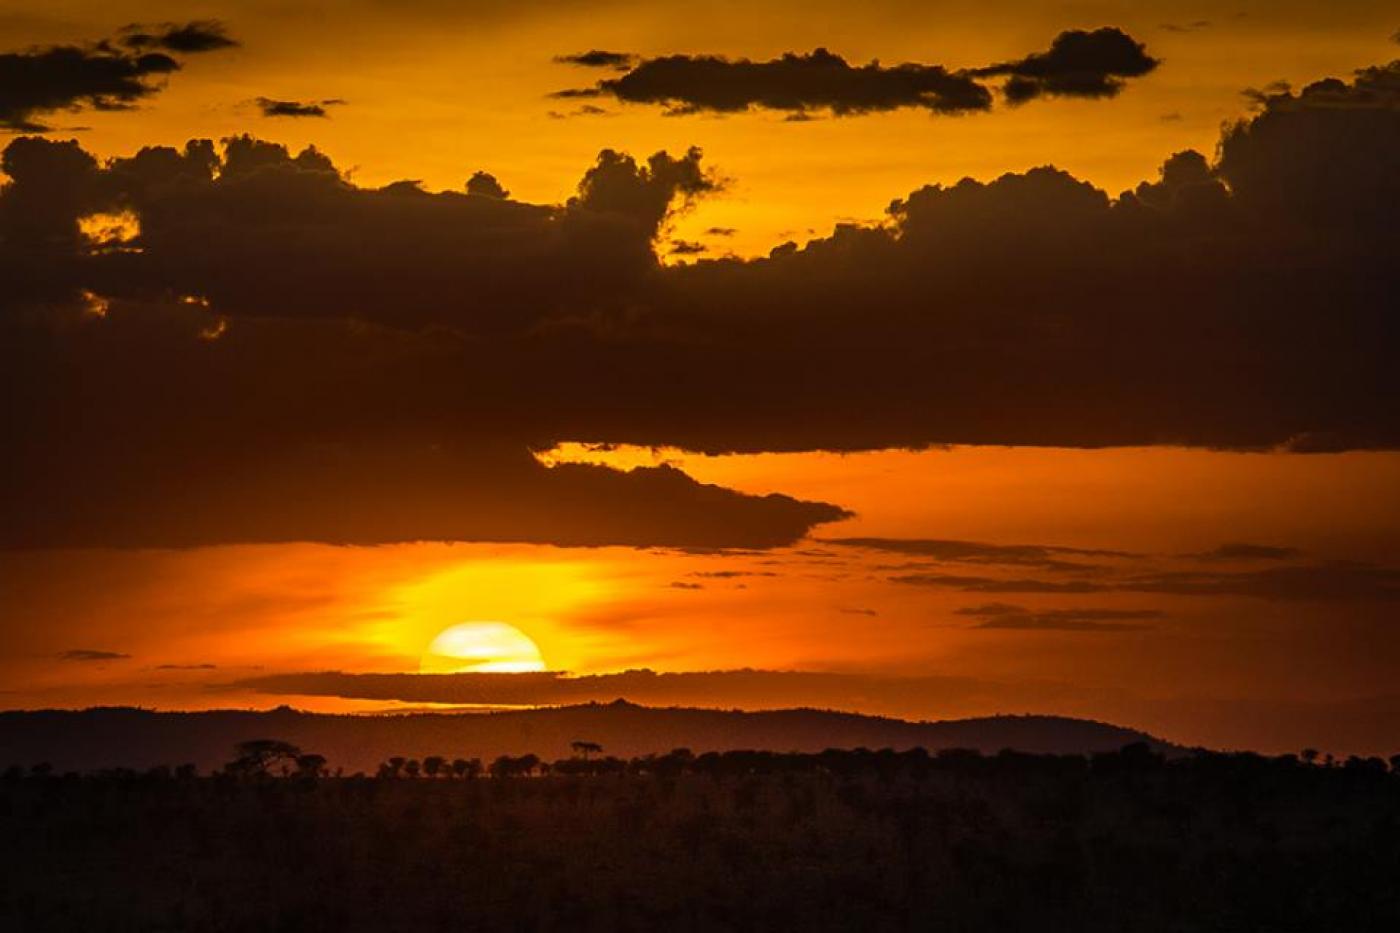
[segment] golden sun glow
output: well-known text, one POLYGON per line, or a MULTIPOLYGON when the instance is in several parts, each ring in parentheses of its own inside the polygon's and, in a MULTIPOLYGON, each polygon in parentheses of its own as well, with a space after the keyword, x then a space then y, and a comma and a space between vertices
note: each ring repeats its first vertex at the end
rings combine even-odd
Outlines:
POLYGON ((475 621, 454 625, 440 632, 433 640, 420 662, 420 670, 429 673, 511 673, 545 671, 544 659, 537 645, 516 627, 500 621, 475 621))

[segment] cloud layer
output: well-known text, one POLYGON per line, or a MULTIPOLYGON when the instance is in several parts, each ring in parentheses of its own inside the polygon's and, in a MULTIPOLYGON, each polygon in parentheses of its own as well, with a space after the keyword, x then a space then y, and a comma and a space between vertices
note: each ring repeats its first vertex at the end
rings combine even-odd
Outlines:
MULTIPOLYGON (((397 541, 425 538, 732 546, 785 542, 845 514, 836 506, 713 490, 668 469, 544 468, 528 452, 565 440, 666 445, 709 451, 856 449, 948 443, 1092 446, 1173 443, 1239 448, 1394 448, 1400 440, 1395 329, 1400 201, 1400 63, 1270 96, 1257 115, 1225 130, 1216 163, 1190 151, 1169 157, 1159 177, 1115 198, 1054 168, 922 188, 892 202, 885 224, 839 226, 829 237, 778 247, 767 258, 665 266, 657 258, 675 213, 723 188, 696 150, 641 159, 605 149, 564 205, 523 204, 482 172, 463 191, 430 193, 409 181, 374 189, 355 185, 315 148, 298 153, 247 137, 148 150, 101 165, 75 143, 18 138, 4 150, 0 212, 0 347, 6 544, 184 544, 231 540, 397 541), (128 219, 125 237, 94 242, 79 223, 96 215, 128 219)), ((1138 589, 1294 592, 1330 583, 1348 592, 1393 586, 1358 568, 1276 568, 1273 576, 1138 580, 1138 589)), ((1037 569, 1118 558, 1076 553, 949 551, 959 541, 920 544, 964 563, 1010 562, 1037 569)), ((1069 593, 1101 583, 1043 580, 1069 593)))

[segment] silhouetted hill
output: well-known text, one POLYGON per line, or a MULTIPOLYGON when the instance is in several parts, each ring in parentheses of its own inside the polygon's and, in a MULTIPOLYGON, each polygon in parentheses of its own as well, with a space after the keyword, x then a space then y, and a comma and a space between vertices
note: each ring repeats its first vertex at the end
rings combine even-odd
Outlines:
POLYGON ((126 708, 101 708, 82 711, 11 711, 0 713, 0 765, 50 762, 58 771, 121 767, 138 768, 190 762, 206 770, 228 762, 235 743, 254 738, 278 738, 326 755, 331 767, 369 771, 392 755, 463 755, 484 758, 533 752, 546 758, 567 757, 572 740, 599 742, 609 754, 627 757, 685 747, 697 752, 742 749, 815 752, 827 748, 972 748, 991 754, 1006 748, 1035 753, 1087 753, 1113 750, 1140 740, 1167 754, 1180 749, 1138 731, 1092 721, 1050 716, 1001 716, 961 720, 920 722, 807 709, 750 712, 679 708, 650 708, 621 701, 540 709, 473 713, 419 713, 369 716, 306 713, 283 707, 270 711, 158 712, 126 708))

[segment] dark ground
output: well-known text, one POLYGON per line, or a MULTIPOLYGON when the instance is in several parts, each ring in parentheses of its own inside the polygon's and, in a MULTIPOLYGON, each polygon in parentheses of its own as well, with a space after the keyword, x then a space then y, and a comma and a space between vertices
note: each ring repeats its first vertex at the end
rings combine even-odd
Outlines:
POLYGON ((416 761, 371 777, 319 777, 315 758, 283 777, 247 770, 210 776, 165 770, 68 776, 12 770, 0 783, 0 930, 13 931, 806 930, 1347 931, 1400 929, 1400 776, 1378 759, 1309 765, 1290 757, 1202 755, 1165 760, 1140 745, 1090 758, 954 752, 680 755, 634 760, 563 760, 542 776, 528 759, 505 760, 475 777, 476 763, 461 761, 456 776, 408 777, 416 761))

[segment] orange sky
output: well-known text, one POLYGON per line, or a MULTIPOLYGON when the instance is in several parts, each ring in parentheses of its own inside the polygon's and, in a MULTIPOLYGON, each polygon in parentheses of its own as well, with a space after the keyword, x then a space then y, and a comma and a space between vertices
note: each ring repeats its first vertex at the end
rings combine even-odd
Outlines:
MULTIPOLYGON (((682 451, 564 445, 539 459, 630 467, 672 463, 703 484, 835 504, 855 513, 786 548, 721 551, 468 542, 383 544, 241 543, 184 548, 14 548, 0 552, 0 706, 128 704, 175 709, 290 704, 317 709, 381 709, 384 702, 262 692, 240 681, 300 671, 412 672, 435 635, 460 621, 502 620, 536 641, 549 669, 582 674, 748 668, 956 677, 978 686, 965 694, 869 704, 868 711, 923 717, 1038 711, 1090 716, 1148 729, 1174 740, 1287 749, 1362 702, 1399 710, 1400 641, 1393 632, 1400 540, 1400 453, 1242 453, 1171 447, 1087 449, 1000 447, 703 456, 682 451), (1044 558, 941 557, 831 540, 841 538, 932 540, 1052 548, 1044 558), (1211 553, 1231 543, 1282 549, 1277 553, 1211 553)), ((828 236, 836 223, 881 221, 890 202, 919 187, 1055 165, 1114 194, 1155 176, 1165 156, 1190 147, 1212 155, 1223 125, 1250 113, 1242 91, 1282 80, 1295 86, 1397 57, 1394 4, 1181 0, 1123 3, 826 2, 588 3, 351 0, 337 3, 0 0, 0 51, 104 38, 126 23, 219 19, 240 46, 194 58, 133 110, 57 112, 45 118, 99 158, 245 132, 298 149, 313 144, 364 189, 410 178, 432 191, 459 190, 474 170, 489 170, 520 202, 562 204, 601 149, 682 153, 697 145, 724 186, 669 219, 657 243, 700 241, 711 255, 761 256, 784 241, 828 236), (580 101, 548 96, 599 77, 553 58, 597 48, 650 56, 711 53, 764 59, 823 46, 857 63, 937 62, 959 70, 1041 51, 1060 30, 1109 24, 1143 41, 1162 64, 1111 99, 1048 99, 971 116, 935 117, 920 108, 791 123, 774 111, 669 117, 658 107, 598 100, 605 114, 579 114, 580 101), (298 101, 344 99, 320 119, 264 118, 253 101, 261 96, 298 101)), ((1380 745, 1382 728, 1349 741, 1380 745)))
MULTIPOLYGON (((953 704, 943 697, 889 712, 930 717, 1044 708, 1111 719, 1127 718, 1186 741, 1247 742, 1247 728, 1224 719, 1206 723, 1189 703, 1271 699, 1325 703, 1391 693, 1395 662, 1389 605, 1141 593, 994 596, 891 582, 908 558, 813 542, 771 552, 691 554, 662 550, 430 543, 362 548, 307 545, 234 546, 181 550, 11 552, 0 560, 7 606, 16 631, 2 663, 13 705, 114 703, 202 708, 282 703, 329 709, 381 708, 380 703, 262 695, 219 686, 268 673, 310 670, 413 671, 434 635, 451 624, 477 619, 505 619, 536 639, 550 669, 596 674, 638 667, 675 671, 744 667, 954 676, 986 681, 988 694, 953 704), (956 609, 1007 601, 1038 609, 1084 607, 1159 611, 1148 627, 1132 631, 984 631, 956 609), (76 646, 131 655, 110 661, 54 663, 54 657, 76 646)), ((1186 554, 1241 540, 1297 547, 1312 561, 1400 557, 1400 533, 1381 517, 1400 514, 1399 456, 1391 454, 1292 455, 1211 453, 1175 449, 1067 450, 956 448, 948 451, 692 457, 675 452, 617 452, 606 455, 626 463, 678 457, 697 478, 755 492, 783 491, 839 501, 858 517, 820 530, 818 538, 881 536, 1044 544, 1137 552, 1147 567, 1198 567, 1186 554)), ((951 573, 969 573, 967 565, 943 564, 951 573)))

